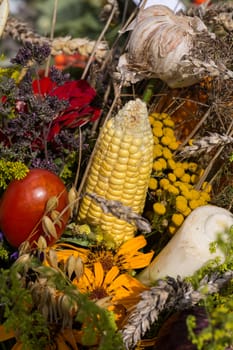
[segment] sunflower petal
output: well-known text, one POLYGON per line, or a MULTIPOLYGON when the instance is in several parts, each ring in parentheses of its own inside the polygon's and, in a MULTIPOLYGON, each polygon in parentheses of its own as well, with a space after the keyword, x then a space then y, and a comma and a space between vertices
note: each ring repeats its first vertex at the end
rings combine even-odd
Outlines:
POLYGON ((108 288, 108 285, 109 287, 118 275, 119 273, 119 268, 117 266, 113 266, 107 273, 104 280, 103 286, 106 288, 108 288))
POLYGON ((4 326, 2 325, 0 325, 0 342, 2 342, 15 337, 15 333, 12 331, 7 332, 4 326))
POLYGON ((100 287, 103 283, 104 279, 104 272, 102 264, 100 262, 96 262, 95 264, 94 262, 94 267, 95 283, 96 287, 100 287))
POLYGON ((145 237, 142 235, 140 235, 129 240, 122 244, 118 251, 117 255, 124 255, 126 254, 133 255, 140 249, 144 247, 147 243, 145 237))

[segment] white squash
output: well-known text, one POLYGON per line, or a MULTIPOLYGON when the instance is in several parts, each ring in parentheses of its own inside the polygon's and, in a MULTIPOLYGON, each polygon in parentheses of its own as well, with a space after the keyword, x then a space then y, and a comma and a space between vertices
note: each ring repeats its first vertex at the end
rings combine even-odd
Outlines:
POLYGON ((160 253, 155 258, 148 267, 143 270, 138 276, 138 279, 143 283, 147 285, 153 284, 157 279, 169 276, 176 278, 179 274, 182 278, 192 275, 200 268, 211 259, 218 257, 220 257, 221 261, 224 261, 224 256, 222 252, 218 247, 214 253, 210 253, 210 244, 216 241, 218 234, 223 235, 224 240, 227 237, 226 232, 233 224, 233 217, 232 213, 225 209, 211 205, 207 205, 196 208, 186 219, 181 227, 160 253))
POLYGON ((9 9, 9 5, 8 0, 0 0, 0 38, 2 34, 8 17, 9 9))

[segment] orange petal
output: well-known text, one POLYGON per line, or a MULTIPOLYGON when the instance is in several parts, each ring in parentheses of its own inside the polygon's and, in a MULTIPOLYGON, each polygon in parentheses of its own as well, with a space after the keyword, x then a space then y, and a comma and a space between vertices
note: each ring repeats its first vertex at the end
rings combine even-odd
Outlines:
POLYGON ((128 254, 131 255, 135 254, 138 250, 144 247, 147 243, 145 237, 142 235, 140 235, 129 240, 122 244, 122 246, 120 247, 118 252, 117 255, 124 255, 128 254))
POLYGON ((0 342, 2 342, 15 337, 15 333, 12 331, 8 331, 8 333, 3 325, 0 325, 0 342))
POLYGON ((103 286, 106 288, 108 288, 108 286, 112 286, 111 285, 119 273, 119 270, 117 266, 113 266, 107 273, 105 278, 103 286))
POLYGON ((104 277, 104 271, 101 263, 100 262, 96 262, 95 264, 94 262, 94 269, 95 281, 95 285, 96 287, 100 287, 103 283, 104 277))

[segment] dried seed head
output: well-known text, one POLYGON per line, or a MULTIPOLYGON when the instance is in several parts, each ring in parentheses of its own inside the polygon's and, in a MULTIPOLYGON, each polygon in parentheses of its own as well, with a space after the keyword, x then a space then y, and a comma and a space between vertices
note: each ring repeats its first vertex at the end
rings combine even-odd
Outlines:
POLYGON ((39 250, 45 250, 47 248, 47 244, 46 239, 42 236, 40 236, 37 242, 37 247, 38 245, 39 250))
POLYGON ((19 255, 22 255, 26 253, 31 251, 31 247, 29 241, 25 240, 27 241, 25 241, 22 243, 21 244, 19 247, 19 255))
POLYGON ((76 260, 76 262, 74 270, 75 273, 77 278, 79 279, 83 274, 84 270, 84 267, 82 259, 79 257, 77 257, 76 260))
POLYGON ((50 265, 54 268, 58 268, 58 260, 57 255, 55 250, 51 249, 50 248, 47 256, 47 260, 48 259, 50 265))
POLYGON ((48 213, 52 212, 51 211, 56 209, 58 205, 59 202, 57 196, 53 196, 49 198, 46 204, 45 212, 48 213))
POLYGON ((42 227, 44 232, 47 236, 51 236, 56 239, 58 238, 57 233, 55 226, 53 222, 48 216, 44 215, 42 219, 42 227))
POLYGON ((77 196, 77 192, 74 186, 72 186, 68 193, 68 198, 70 206, 71 213, 72 212, 73 212, 77 198, 78 198, 77 196))

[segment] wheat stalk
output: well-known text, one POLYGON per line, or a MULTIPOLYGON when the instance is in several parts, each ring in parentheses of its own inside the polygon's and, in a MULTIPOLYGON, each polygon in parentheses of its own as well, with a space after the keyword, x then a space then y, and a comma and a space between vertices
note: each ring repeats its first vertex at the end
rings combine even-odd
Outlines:
POLYGON ((232 137, 228 135, 221 135, 217 133, 209 133, 211 134, 200 139, 193 140, 191 146, 185 146, 179 153, 179 155, 183 157, 187 157, 205 152, 209 153, 214 147, 219 146, 226 145, 232 143, 233 143, 233 137, 232 137))
POLYGON ((196 304, 201 300, 205 298, 207 294, 217 293, 223 286, 233 278, 233 271, 228 271, 222 274, 215 272, 209 276, 207 274, 201 281, 197 290, 195 290, 191 283, 183 280, 179 277, 176 279, 168 277, 164 280, 158 280, 157 285, 141 293, 141 299, 129 316, 126 324, 121 331, 124 344, 126 349, 132 349, 150 328, 153 323, 158 320, 160 313, 165 310, 180 310, 191 307, 196 304))
MULTIPOLYGON (((90 56, 93 50, 96 45, 96 41, 93 41, 86 38, 71 38, 70 36, 62 37, 58 37, 51 40, 51 39, 42 36, 30 29, 26 23, 19 21, 15 17, 10 17, 7 21, 4 31, 4 36, 11 36, 15 40, 20 42, 24 44, 28 42, 42 46, 42 45, 47 44, 51 47, 51 54, 54 56, 63 53, 71 55, 77 53, 86 56, 90 56)), ((108 51, 108 47, 106 41, 100 41, 95 49, 95 59, 101 62, 106 55, 108 51)))

